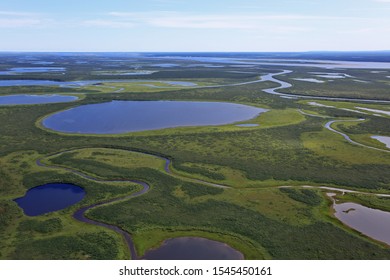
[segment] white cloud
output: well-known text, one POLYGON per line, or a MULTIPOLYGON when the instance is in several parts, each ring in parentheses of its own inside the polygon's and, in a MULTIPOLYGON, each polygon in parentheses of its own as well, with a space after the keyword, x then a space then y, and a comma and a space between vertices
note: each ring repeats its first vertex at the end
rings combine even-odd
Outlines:
POLYGON ((295 28, 302 29, 312 29, 309 26, 314 23, 337 22, 344 23, 354 21, 354 22, 373 21, 384 20, 380 18, 347 17, 325 16, 310 16, 295 14, 276 14, 272 15, 254 14, 223 15, 219 14, 190 14, 166 11, 164 12, 145 12, 137 13, 115 12, 108 13, 110 17, 120 18, 124 22, 128 21, 135 24, 169 28, 186 28, 209 29, 257 29, 266 26, 274 25, 289 26, 293 29, 295 28))
POLYGON ((1 19, 0 17, 0 28, 10 28, 27 27, 36 26, 41 24, 42 23, 40 20, 30 19, 1 19))
POLYGON ((50 21, 50 20, 44 18, 40 15, 35 13, 20 12, 10 11, 0 11, 0 28, 10 28, 33 27, 38 27, 47 26, 50 21))
POLYGON ((19 17, 26 16, 37 16, 38 14, 26 12, 22 12, 6 11, 0 11, 0 16, 18 16, 16 17, 21 16, 19 17))
MULTIPOLYGON (((316 18, 318 17, 297 15, 258 15, 254 14, 234 15, 229 15, 211 14, 207 15, 195 14, 188 14, 166 11, 164 12, 151 12, 137 13, 115 12, 108 13, 110 16, 119 18, 123 21, 128 21, 134 24, 145 25, 156 27, 172 28, 203 29, 256 29, 268 26, 270 22, 275 23, 275 21, 285 26, 287 26, 295 21, 318 19, 316 18)), ((308 28, 297 27, 291 26, 291 28, 308 29, 308 28)), ((114 25, 116 21, 112 21, 114 25)))
POLYGON ((83 22, 83 25, 90 27, 100 27, 119 28, 131 28, 135 26, 135 23, 123 21, 104 20, 88 20, 83 22))

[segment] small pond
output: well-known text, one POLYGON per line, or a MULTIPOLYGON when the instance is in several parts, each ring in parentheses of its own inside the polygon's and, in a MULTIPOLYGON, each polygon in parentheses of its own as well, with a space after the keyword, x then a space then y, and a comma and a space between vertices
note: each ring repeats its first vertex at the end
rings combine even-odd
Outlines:
POLYGON ((0 105, 13 105, 34 104, 59 103, 62 102, 70 102, 74 101, 78 99, 79 98, 75 96, 57 95, 37 95, 23 94, 20 94, 16 95, 12 95, 0 96, 0 105))
POLYGON ((371 136, 371 138, 375 139, 381 142, 386 145, 386 147, 390 149, 390 137, 386 136, 371 136))
POLYGON ((70 206, 75 204, 83 199, 85 195, 84 189, 78 186, 72 184, 58 183, 51 183, 39 186, 29 189, 25 195, 25 196, 18 198, 14 200, 23 210, 26 215, 31 216, 36 216, 64 209, 70 206))
POLYGON ((242 127, 256 127, 260 125, 258 124, 253 124, 250 123, 246 124, 239 124, 235 126, 242 127))
MULTIPOLYGON (((390 212, 369 208, 356 203, 348 202, 339 204, 335 203, 333 206, 334 210, 336 211, 334 215, 342 222, 348 226, 372 238, 386 243, 390 245, 390 212)), ((388 199, 387 197, 382 199, 388 199)))
POLYGON ((44 119, 42 123, 46 127, 52 130, 69 133, 96 134, 114 134, 139 131, 152 130, 177 127, 190 126, 222 125, 252 119, 261 113, 267 110, 240 104, 217 102, 197 102, 175 101, 112 101, 107 103, 84 105, 56 113, 44 119))
POLYGON ((207 239, 194 237, 181 237, 167 240, 157 249, 150 250, 144 255, 144 259, 155 260, 240 260, 244 259, 243 254, 240 252, 223 243, 207 239))

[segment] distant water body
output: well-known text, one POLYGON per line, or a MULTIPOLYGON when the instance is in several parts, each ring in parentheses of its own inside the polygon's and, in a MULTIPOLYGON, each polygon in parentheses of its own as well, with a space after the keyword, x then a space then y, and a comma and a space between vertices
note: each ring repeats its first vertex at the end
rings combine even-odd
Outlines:
POLYGON ((71 102, 77 100, 78 98, 77 96, 59 95, 54 94, 52 95, 35 95, 23 94, 20 94, 16 95, 12 95, 0 96, 0 106, 3 105, 22 105, 41 104, 54 103, 67 102, 71 102))

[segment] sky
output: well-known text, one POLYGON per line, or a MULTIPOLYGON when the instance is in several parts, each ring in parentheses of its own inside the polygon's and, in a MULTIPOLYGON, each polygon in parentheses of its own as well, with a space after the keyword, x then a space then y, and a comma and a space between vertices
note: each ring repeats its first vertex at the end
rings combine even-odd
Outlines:
POLYGON ((390 50, 390 0, 228 0, 69 0, 0 0, 0 51, 13 51, 118 52, 223 52, 340 51, 390 50))

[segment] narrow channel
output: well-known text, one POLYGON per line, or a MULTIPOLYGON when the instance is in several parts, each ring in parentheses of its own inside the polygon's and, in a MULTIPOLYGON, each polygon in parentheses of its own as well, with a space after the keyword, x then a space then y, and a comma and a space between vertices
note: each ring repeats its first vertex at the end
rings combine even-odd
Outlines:
MULTIPOLYGON (((47 165, 42 162, 43 158, 41 158, 36 160, 36 165, 42 167, 53 169, 61 169, 72 173, 86 179, 98 182, 105 182, 110 183, 123 182, 134 183, 142 186, 142 190, 127 196, 104 201, 80 208, 74 212, 73 217, 78 221, 110 229, 122 235, 126 243, 131 254, 131 259, 138 259, 138 257, 132 237, 128 232, 117 226, 93 220, 86 217, 85 214, 88 210, 101 206, 116 202, 124 201, 136 197, 140 196, 146 193, 150 190, 150 186, 145 182, 138 180, 102 180, 83 173, 77 170, 66 167, 55 165, 47 165)), ((140 153, 142 154, 156 157, 165 161, 164 170, 167 174, 173 175, 173 173, 170 168, 172 161, 168 158, 152 154, 136 151, 115 148, 108 148, 115 150, 140 153)), ((189 178, 183 177, 182 179, 203 184, 214 187, 225 188, 230 188, 227 186, 221 185, 193 178, 189 178)), ((83 149, 84 148, 67 150, 46 156, 49 157, 60 155, 65 153, 83 149)), ((174 175, 176 176, 181 177, 180 175, 174 175)))

